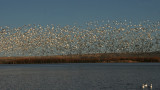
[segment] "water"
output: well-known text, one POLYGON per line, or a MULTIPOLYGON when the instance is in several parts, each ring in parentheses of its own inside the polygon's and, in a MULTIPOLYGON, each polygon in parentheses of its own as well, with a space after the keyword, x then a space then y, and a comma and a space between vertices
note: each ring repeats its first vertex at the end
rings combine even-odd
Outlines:
POLYGON ((79 64, 32 64, 10 65, 0 65, 0 90, 150 90, 149 88, 142 89, 141 86, 144 83, 153 84, 153 88, 152 90, 160 90, 160 63, 97 63, 93 64, 89 63, 82 64, 78 63, 79 64))

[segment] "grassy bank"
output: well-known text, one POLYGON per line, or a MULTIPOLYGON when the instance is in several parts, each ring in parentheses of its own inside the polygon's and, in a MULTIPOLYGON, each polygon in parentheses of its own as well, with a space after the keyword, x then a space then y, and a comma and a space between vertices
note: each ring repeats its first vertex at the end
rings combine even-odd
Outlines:
POLYGON ((128 63, 145 62, 160 62, 160 54, 150 53, 138 53, 140 54, 134 53, 127 54, 125 53, 110 53, 106 54, 104 53, 102 54, 92 54, 76 55, 64 55, 58 56, 60 55, 54 56, 32 56, 28 57, 30 56, 22 57, 0 57, 0 64, 36 64, 59 63, 117 63, 121 62, 128 63))

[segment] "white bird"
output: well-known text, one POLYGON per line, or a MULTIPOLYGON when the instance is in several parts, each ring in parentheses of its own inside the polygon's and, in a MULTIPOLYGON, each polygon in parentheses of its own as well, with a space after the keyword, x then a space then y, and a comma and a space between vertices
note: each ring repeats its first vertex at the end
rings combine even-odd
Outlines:
POLYGON ((150 89, 152 89, 152 83, 150 86, 150 89))
POLYGON ((144 83, 144 87, 147 87, 149 85, 145 84, 144 83))
POLYGON ((143 83, 142 86, 143 90, 145 87, 145 85, 143 83))

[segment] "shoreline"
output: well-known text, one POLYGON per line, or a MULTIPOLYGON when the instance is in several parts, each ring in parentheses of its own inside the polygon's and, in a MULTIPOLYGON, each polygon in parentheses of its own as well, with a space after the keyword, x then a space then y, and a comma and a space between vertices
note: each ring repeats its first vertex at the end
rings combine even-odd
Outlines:
POLYGON ((98 53, 100 54, 96 53, 98 54, 91 54, 75 55, 64 55, 48 56, 28 56, 12 57, 0 57, 0 64, 38 64, 61 63, 136 63, 151 62, 155 62, 159 63, 160 61, 160 54, 158 53, 98 53))

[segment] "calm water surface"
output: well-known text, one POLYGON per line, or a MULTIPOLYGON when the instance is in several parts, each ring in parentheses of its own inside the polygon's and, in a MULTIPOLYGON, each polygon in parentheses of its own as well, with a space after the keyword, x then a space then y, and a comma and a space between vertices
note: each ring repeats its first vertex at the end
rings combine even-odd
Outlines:
POLYGON ((87 63, 79 64, 81 63, 77 64, 30 64, 8 65, 0 65, 0 90, 150 90, 149 88, 143 89, 140 86, 144 83, 153 84, 153 89, 151 90, 160 90, 160 63, 94 63, 96 64, 87 63))

